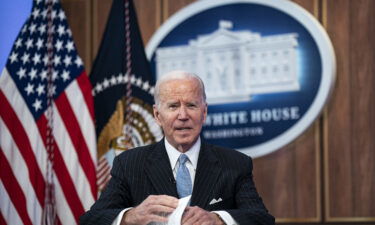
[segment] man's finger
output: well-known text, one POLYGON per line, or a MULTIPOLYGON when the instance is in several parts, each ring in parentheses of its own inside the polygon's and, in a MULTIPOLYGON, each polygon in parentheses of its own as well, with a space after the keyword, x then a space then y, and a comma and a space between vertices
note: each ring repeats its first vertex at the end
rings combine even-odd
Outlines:
POLYGON ((139 205, 135 208, 131 209, 124 215, 123 220, 123 224, 147 224, 152 221, 159 222, 166 222, 169 220, 165 217, 170 213, 177 207, 178 203, 178 199, 170 196, 164 195, 150 195, 139 205))
POLYGON ((182 218, 182 224, 184 224, 192 215, 193 217, 193 212, 192 207, 187 207, 184 212, 182 218))
POLYGON ((188 224, 193 224, 198 222, 199 218, 198 216, 194 215, 191 216, 184 221, 182 221, 182 223, 183 225, 188 224))
POLYGON ((152 214, 154 215, 150 215, 150 222, 168 222, 168 218, 164 216, 158 215, 152 214))
POLYGON ((148 208, 149 212, 154 213, 169 213, 173 212, 175 208, 167 206, 159 205, 150 205, 148 208))
POLYGON ((178 199, 174 197, 166 195, 152 195, 154 196, 150 196, 146 199, 149 204, 156 205, 162 205, 171 207, 176 208, 178 205, 178 199))
POLYGON ((198 221, 201 213, 200 212, 199 208, 191 207, 187 207, 183 215, 182 220, 182 224, 192 224, 198 221))

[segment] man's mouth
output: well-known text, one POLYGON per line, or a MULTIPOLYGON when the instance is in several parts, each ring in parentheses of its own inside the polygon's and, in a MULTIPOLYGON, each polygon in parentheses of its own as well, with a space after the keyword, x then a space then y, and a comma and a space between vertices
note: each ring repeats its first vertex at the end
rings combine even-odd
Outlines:
POLYGON ((181 131, 193 129, 189 127, 178 127, 174 129, 177 129, 175 130, 181 131))

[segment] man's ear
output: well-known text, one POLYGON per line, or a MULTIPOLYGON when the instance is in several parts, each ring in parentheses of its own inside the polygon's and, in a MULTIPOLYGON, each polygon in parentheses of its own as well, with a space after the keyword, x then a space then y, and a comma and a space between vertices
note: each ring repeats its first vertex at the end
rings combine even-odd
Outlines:
POLYGON ((154 103, 153 107, 153 111, 154 117, 158 125, 161 126, 160 117, 160 113, 156 105, 154 103))
POLYGON ((207 117, 208 109, 208 104, 206 103, 205 102, 204 115, 203 123, 205 123, 207 117))

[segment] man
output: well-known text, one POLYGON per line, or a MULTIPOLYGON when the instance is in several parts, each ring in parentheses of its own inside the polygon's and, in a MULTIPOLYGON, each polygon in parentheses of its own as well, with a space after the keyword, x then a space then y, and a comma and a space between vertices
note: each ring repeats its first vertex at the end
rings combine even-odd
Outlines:
POLYGON ((250 157, 236 151, 212 145, 202 142, 199 136, 207 114, 207 105, 203 82, 195 75, 182 71, 173 71, 163 76, 156 84, 155 91, 154 117, 163 130, 165 138, 158 143, 125 151, 115 158, 111 173, 112 177, 107 187, 98 200, 81 218, 81 224, 112 224, 116 225, 145 224, 152 222, 166 222, 167 218, 162 216, 172 212, 177 206, 178 198, 192 194, 190 206, 186 209, 182 218, 182 224, 204 224, 208 225, 225 224, 274 224, 274 218, 269 214, 255 188, 252 178, 252 162, 250 157))

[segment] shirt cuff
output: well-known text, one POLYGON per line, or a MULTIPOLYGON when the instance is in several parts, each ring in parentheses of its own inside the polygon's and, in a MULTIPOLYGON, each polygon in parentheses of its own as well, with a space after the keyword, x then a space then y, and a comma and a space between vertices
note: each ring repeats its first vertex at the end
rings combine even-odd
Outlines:
POLYGON ((120 225, 122 218, 125 212, 126 212, 131 209, 132 209, 132 207, 128 207, 130 208, 127 208, 121 211, 116 218, 112 223, 111 225, 120 225))
POLYGON ((211 211, 214 213, 218 215, 219 215, 226 225, 238 225, 238 224, 228 212, 224 211, 211 211))

